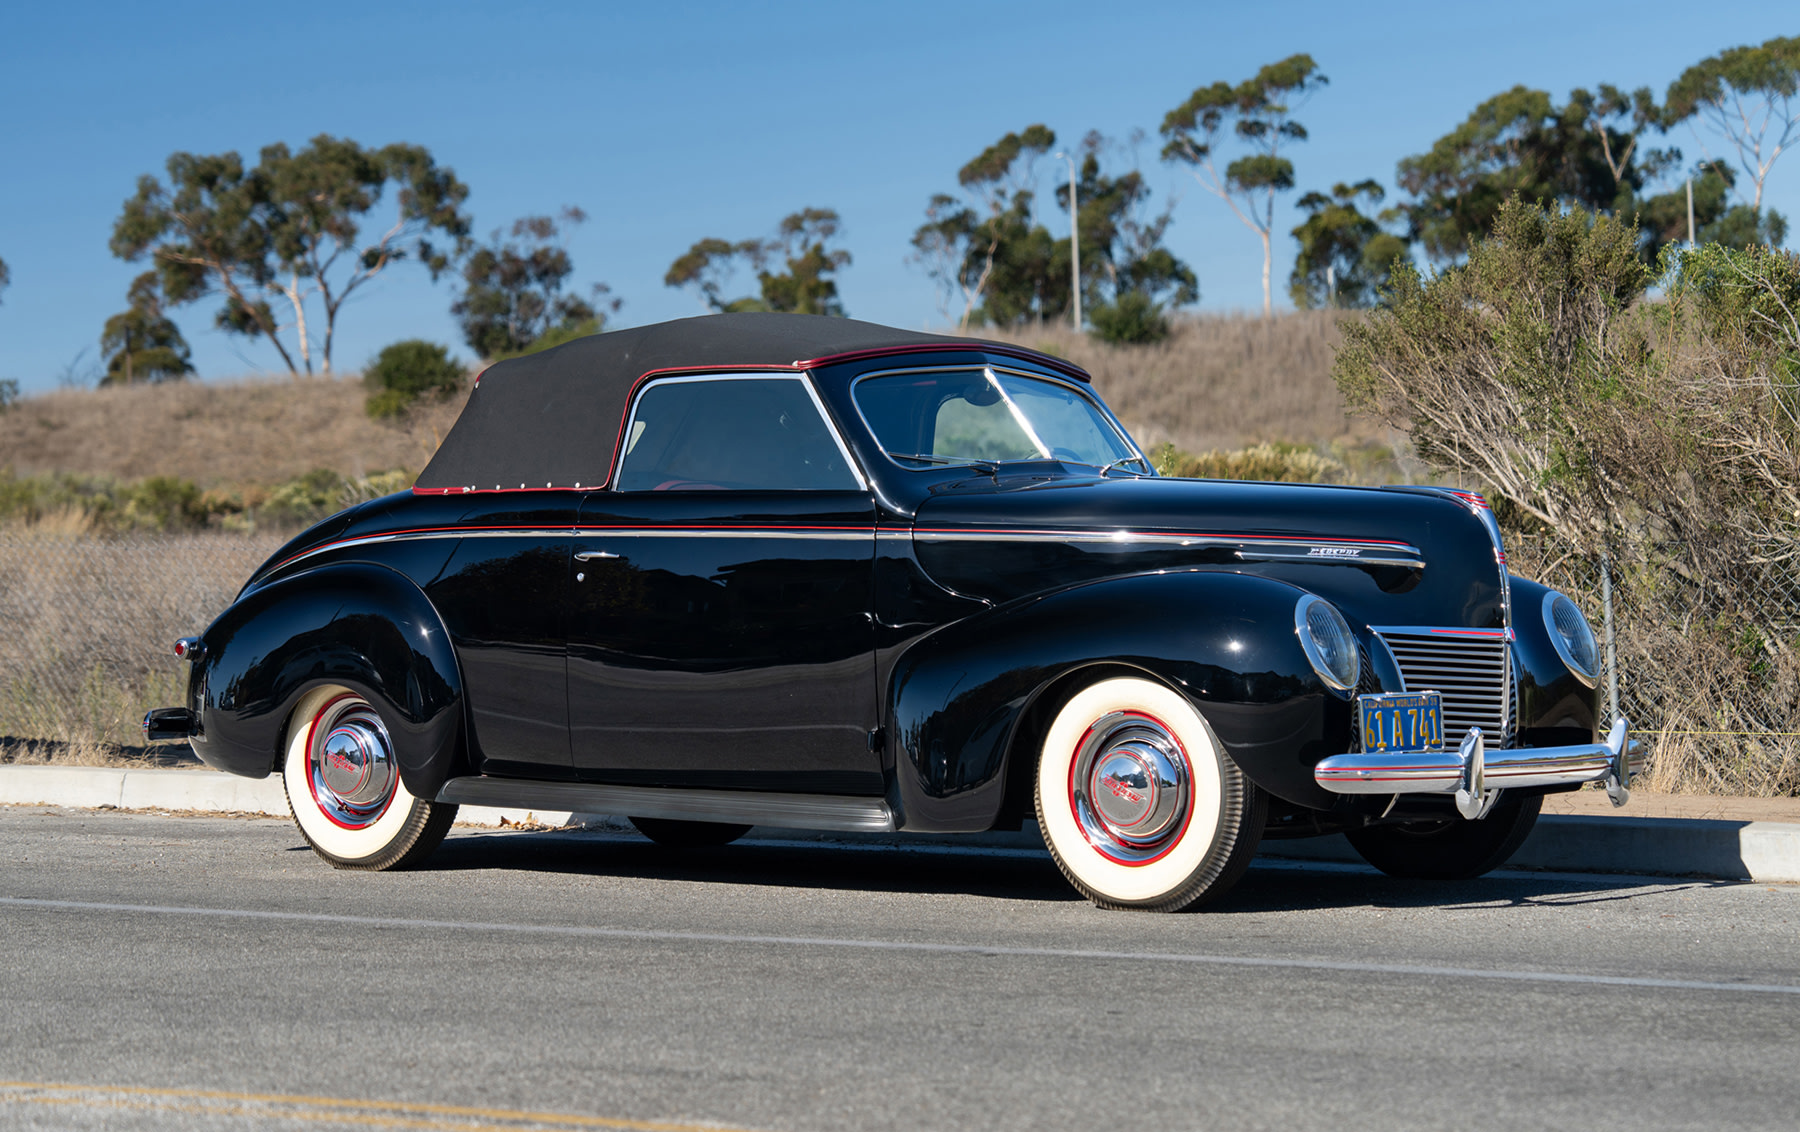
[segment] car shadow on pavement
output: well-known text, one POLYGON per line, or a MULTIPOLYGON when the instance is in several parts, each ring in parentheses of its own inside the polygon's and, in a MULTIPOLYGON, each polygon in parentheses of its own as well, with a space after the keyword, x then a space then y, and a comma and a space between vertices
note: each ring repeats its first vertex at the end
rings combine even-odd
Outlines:
POLYGON ((1370 868, 1302 863, 1284 860, 1271 867, 1253 867, 1237 887, 1209 909, 1221 914, 1258 913, 1343 908, 1475 910, 1535 906, 1572 906, 1624 902, 1693 889, 1728 886, 1735 883, 1700 879, 1504 870, 1481 877, 1462 880, 1423 880, 1389 877, 1370 868))
POLYGON ((647 880, 937 895, 955 894, 1020 900, 1077 901, 1082 898, 1068 886, 1047 853, 988 855, 948 852, 936 847, 879 846, 825 842, 775 842, 751 839, 712 849, 677 849, 657 845, 631 834, 587 834, 553 831, 540 833, 479 834, 448 838, 421 867, 426 870, 517 870, 642 878, 647 880))
MULTIPOLYGON (((1082 899, 1061 875, 1047 853, 961 851, 948 847, 747 840, 714 849, 671 849, 626 833, 592 834, 552 831, 537 833, 475 834, 449 838, 422 867, 428 871, 514 870, 712 884, 940 895, 955 894, 1043 902, 1078 902, 1082 899)), ((1628 901, 1678 890, 1728 886, 1731 882, 1676 878, 1508 871, 1462 881, 1402 880, 1362 867, 1281 860, 1254 866, 1231 892, 1205 907, 1204 912, 1223 915, 1358 908, 1409 908, 1483 909, 1628 901)))

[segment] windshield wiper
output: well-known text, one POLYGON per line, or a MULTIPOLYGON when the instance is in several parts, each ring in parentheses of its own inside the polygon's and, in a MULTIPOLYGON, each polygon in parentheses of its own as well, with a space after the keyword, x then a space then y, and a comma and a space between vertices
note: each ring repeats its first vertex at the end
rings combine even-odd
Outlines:
POLYGON ((895 459, 915 460, 934 465, 950 465, 971 467, 986 475, 992 476, 996 474, 998 466, 995 462, 971 458, 949 457, 928 454, 889 452, 885 453, 895 459))
POLYGON ((1127 464, 1136 463, 1144 466, 1146 471, 1133 473, 1141 477, 1148 473, 1148 463, 1142 456, 1132 455, 1114 461, 1102 467, 1099 474, 1103 477, 1108 476, 1114 469, 1122 467, 1127 464))

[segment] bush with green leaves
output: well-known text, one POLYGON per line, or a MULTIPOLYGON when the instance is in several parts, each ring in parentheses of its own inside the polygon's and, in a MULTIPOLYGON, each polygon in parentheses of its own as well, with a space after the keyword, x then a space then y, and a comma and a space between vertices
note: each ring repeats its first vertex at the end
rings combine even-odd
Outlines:
POLYGON ((1269 442, 1233 450, 1211 450, 1196 454, 1179 451, 1172 443, 1165 443, 1151 455, 1158 474, 1172 477, 1308 483, 1343 482, 1349 470, 1341 462, 1306 446, 1281 442, 1269 442))
POLYGON ((447 347, 420 339, 410 339, 394 343, 383 349, 365 371, 364 381, 368 391, 365 407, 370 418, 383 419, 402 416, 419 400, 428 396, 444 399, 460 390, 466 375, 464 367, 451 357, 447 347))
MULTIPOLYGON (((1501 209, 1490 236, 1471 244, 1467 262, 1426 278, 1402 263, 1384 294, 1386 307, 1346 327, 1334 374, 1353 409, 1408 432, 1418 455, 1449 481, 1487 490, 1517 543, 1542 547, 1538 571, 1548 576, 1571 561, 1611 563, 1614 603, 1646 612, 1623 625, 1619 656, 1635 726, 1659 728, 1657 774, 1665 789, 1800 791, 1800 747, 1787 737, 1800 712, 1800 319, 1800 258, 1790 252, 1715 244, 1665 249, 1656 268, 1644 265, 1635 228, 1608 217, 1538 207, 1515 198, 1501 209)), ((1597 614, 1598 593, 1575 592, 1597 614)))
POLYGON ((317 469, 271 487, 251 485, 206 489, 178 477, 155 476, 135 481, 67 474, 20 477, 0 468, 0 523, 36 523, 50 518, 75 519, 80 527, 108 534, 135 531, 177 532, 213 529, 248 531, 267 528, 288 529, 305 526, 353 504, 407 489, 413 477, 404 468, 351 478, 327 469, 317 469))
POLYGON ((1127 290, 1119 293, 1116 301, 1100 303, 1092 307, 1088 313, 1095 337, 1112 344, 1131 345, 1152 344, 1166 339, 1170 331, 1170 324, 1164 306, 1143 291, 1127 290))

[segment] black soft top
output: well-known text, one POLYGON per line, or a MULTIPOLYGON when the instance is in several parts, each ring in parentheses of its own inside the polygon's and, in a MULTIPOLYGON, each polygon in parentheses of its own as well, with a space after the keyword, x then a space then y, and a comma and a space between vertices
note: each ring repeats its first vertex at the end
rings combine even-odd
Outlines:
POLYGON ((646 374, 665 370, 746 369, 800 369, 859 356, 952 350, 1022 355, 1086 381, 1088 375, 1065 361, 1022 349, 973 339, 907 331, 849 319, 799 314, 735 313, 690 318, 585 337, 539 353, 498 363, 481 373, 459 418, 417 480, 415 490, 427 492, 597 487, 606 483, 632 391, 646 374))

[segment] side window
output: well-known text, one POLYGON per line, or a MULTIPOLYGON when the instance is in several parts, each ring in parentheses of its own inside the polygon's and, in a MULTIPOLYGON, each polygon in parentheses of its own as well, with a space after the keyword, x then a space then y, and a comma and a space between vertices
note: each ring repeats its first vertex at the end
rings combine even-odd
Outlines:
POLYGON ((860 485, 801 378, 670 379, 652 385, 639 397, 627 435, 617 491, 693 490, 854 490, 860 485))

